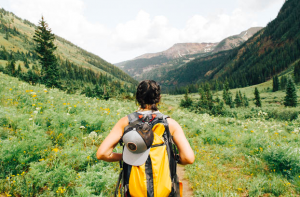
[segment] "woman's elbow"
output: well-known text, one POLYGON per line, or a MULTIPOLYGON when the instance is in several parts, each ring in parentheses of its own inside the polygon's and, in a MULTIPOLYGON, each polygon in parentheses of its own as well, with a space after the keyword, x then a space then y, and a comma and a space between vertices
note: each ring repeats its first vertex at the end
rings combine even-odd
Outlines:
POLYGON ((195 160, 195 156, 193 155, 189 157, 186 159, 186 164, 193 164, 195 160))
POLYGON ((106 158, 104 153, 98 150, 96 154, 96 158, 99 160, 104 160, 106 158))
POLYGON ((193 164, 195 160, 195 156, 193 155, 194 156, 190 158, 189 163, 189 164, 193 164))
POLYGON ((193 164, 195 160, 195 156, 193 155, 191 155, 180 159, 180 164, 185 165, 189 164, 193 164))

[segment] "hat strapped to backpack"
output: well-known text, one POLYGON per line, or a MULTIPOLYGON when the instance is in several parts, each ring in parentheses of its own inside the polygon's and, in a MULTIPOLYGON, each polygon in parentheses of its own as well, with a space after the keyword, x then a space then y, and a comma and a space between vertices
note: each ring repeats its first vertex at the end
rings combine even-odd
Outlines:
POLYGON ((128 115, 129 125, 125 127, 123 136, 119 143, 123 146, 123 162, 120 161, 121 172, 120 174, 115 192, 115 196, 131 196, 130 193, 140 196, 147 196, 146 194, 136 193, 136 191, 144 191, 152 193, 165 190, 162 195, 165 196, 180 197, 179 180, 176 171, 177 162, 176 158, 177 150, 169 130, 167 118, 169 117, 160 113, 144 114, 136 112, 128 115), (162 181, 157 185, 153 185, 154 179, 162 181), (142 189, 139 187, 145 187, 145 185, 141 186, 137 183, 146 183, 147 187, 142 189), (164 188, 163 190, 156 188, 158 187, 164 188), (169 191, 164 189, 169 188, 169 191), (145 177, 147 173, 147 180, 145 177))
POLYGON ((122 140, 124 144, 123 157, 123 161, 128 164, 135 166, 139 166, 143 164, 146 160, 149 154, 151 145, 152 145, 154 137, 153 134, 151 122, 153 121, 156 116, 152 116, 140 114, 138 116, 138 120, 134 121, 134 124, 129 124, 126 128, 125 126, 124 133, 122 139, 122 140), (150 120, 151 116, 153 118, 150 120))

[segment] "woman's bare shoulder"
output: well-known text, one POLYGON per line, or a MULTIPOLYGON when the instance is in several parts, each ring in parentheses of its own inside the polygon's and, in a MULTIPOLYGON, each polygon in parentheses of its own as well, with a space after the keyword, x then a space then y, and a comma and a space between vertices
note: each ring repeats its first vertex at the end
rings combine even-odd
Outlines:
POLYGON ((167 118, 167 122, 168 122, 171 135, 173 135, 175 131, 181 130, 179 131, 183 130, 182 129, 178 122, 171 118, 167 118))
POLYGON ((125 116, 120 119, 119 120, 117 123, 118 125, 126 127, 124 126, 126 126, 130 123, 129 122, 128 116, 125 116))
POLYGON ((175 124, 178 124, 175 120, 171 118, 167 118, 168 124, 170 125, 173 124, 171 125, 175 124))

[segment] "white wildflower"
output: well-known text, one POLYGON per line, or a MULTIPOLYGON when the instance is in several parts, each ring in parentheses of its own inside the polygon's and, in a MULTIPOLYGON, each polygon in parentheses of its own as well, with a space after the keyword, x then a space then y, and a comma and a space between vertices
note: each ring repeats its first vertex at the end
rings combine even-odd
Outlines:
POLYGON ((32 112, 35 114, 36 114, 39 112, 37 111, 32 112))
POLYGON ((34 119, 33 118, 29 118, 30 121, 34 119))
POLYGON ((94 131, 93 131, 89 134, 89 138, 91 138, 92 139, 97 137, 97 133, 94 131))
POLYGON ((82 129, 85 129, 85 126, 81 126, 78 128, 82 129))

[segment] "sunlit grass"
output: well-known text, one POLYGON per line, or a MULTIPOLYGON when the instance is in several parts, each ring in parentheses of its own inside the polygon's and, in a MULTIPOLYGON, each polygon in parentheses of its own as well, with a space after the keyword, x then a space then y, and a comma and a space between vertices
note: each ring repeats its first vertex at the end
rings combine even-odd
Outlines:
POLYGON ((112 99, 108 101, 99 100, 78 95, 68 95, 56 89, 47 89, 43 86, 31 86, 24 82, 20 82, 15 78, 9 77, 0 73, 0 148, 0 153, 1 157, 0 162, 1 173, 0 174, 0 193, 5 193, 10 195, 33 196, 66 196, 83 195, 87 196, 98 195, 107 195, 111 193, 117 177, 119 170, 118 164, 97 161, 95 155, 97 148, 116 122, 122 117, 132 112, 136 107, 135 102, 120 101, 112 99))
MULTIPOLYGON (((18 195, 25 196, 111 196, 120 169, 118 163, 110 163, 96 160, 95 154, 98 147, 116 122, 122 117, 136 110, 138 106, 132 101, 123 101, 111 99, 107 101, 90 98, 80 95, 69 95, 56 89, 47 89, 43 86, 32 86, 16 79, 0 73, 0 193, 14 196, 18 195)), ((266 118, 265 111, 268 107, 258 110, 250 108, 240 108, 235 111, 240 115, 236 117, 215 117, 204 114, 196 114, 187 110, 178 108, 174 103, 181 99, 182 95, 174 96, 164 95, 159 107, 161 112, 169 115, 180 123, 196 155, 196 162, 192 165, 186 166, 186 174, 193 188, 194 196, 295 196, 299 195, 300 182, 299 145, 300 118, 290 121, 283 121, 278 119, 266 118), (242 114, 253 114, 248 119, 242 114)), ((117 146, 117 151, 121 152, 121 147, 117 146)))

